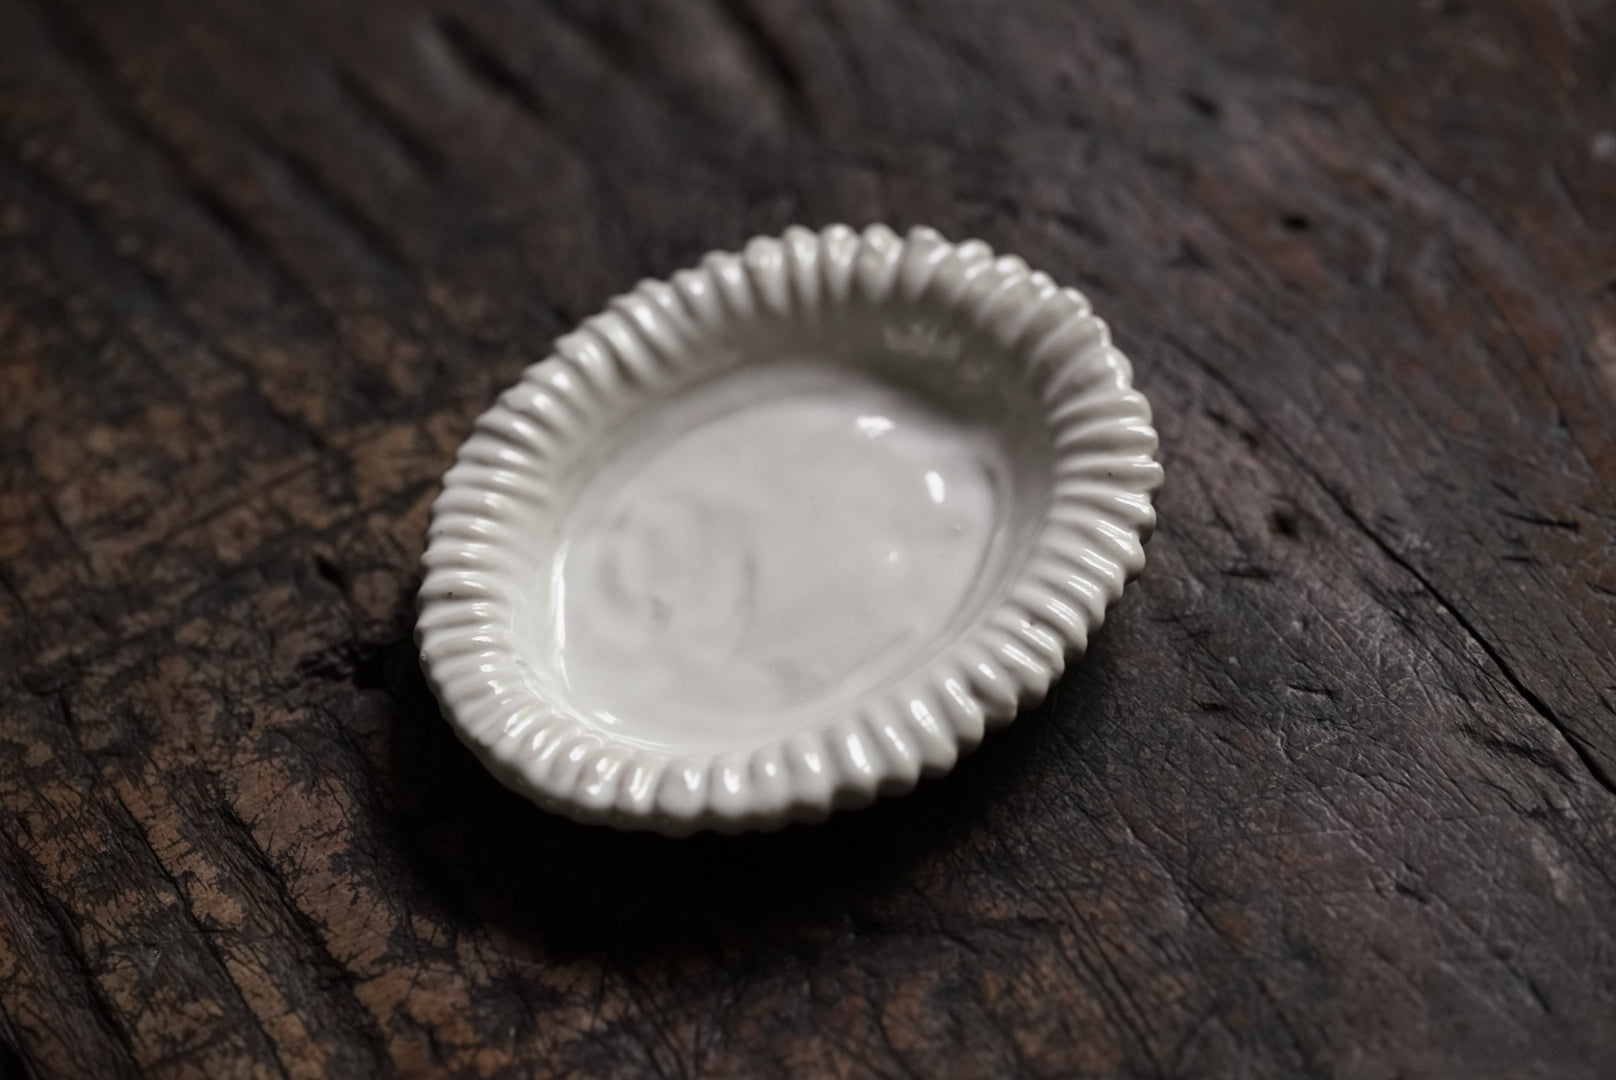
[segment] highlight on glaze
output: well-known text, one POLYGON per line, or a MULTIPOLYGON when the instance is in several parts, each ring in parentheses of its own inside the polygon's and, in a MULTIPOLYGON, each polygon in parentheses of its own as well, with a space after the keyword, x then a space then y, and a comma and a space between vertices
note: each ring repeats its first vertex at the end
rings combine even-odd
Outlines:
POLYGON ((454 729, 502 781, 543 805, 582 820, 682 834, 704 828, 733 831, 814 819, 945 771, 988 730, 1043 695, 1141 567, 1161 475, 1147 402, 1131 388, 1131 369, 1082 295, 977 242, 950 245, 933 231, 834 227, 753 240, 740 255, 716 253, 666 282, 645 282, 564 338, 479 420, 434 506, 417 629, 423 665, 454 729))

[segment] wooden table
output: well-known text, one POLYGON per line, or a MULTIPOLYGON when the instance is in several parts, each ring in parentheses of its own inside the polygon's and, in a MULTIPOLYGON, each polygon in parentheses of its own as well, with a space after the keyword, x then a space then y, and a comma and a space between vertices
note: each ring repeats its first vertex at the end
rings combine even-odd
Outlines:
POLYGON ((1094 3, 720 0, 612 5, 575 0, 3 0, 0 30, 0 1075, 45 1077, 693 1076, 1612 1077, 1616 1058, 1616 8, 1584 0, 1098 0, 1094 3), (925 223, 1014 252, 1093 296, 1155 405, 1168 477, 1148 569, 1050 701, 915 796, 775 836, 677 843, 567 825, 501 790, 452 739, 419 675, 409 634, 428 504, 472 418, 562 331, 628 285, 788 223, 925 223))

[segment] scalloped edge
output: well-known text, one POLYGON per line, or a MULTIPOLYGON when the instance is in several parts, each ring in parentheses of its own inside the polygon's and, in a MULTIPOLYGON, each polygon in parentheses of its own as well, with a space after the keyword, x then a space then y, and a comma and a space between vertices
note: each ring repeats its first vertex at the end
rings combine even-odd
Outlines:
POLYGON ((944 774, 984 736, 1044 697, 1069 658, 1078 659, 1127 582, 1140 573, 1155 517, 1151 498, 1163 480, 1149 404, 1132 386, 1132 370, 1084 295, 975 240, 952 245, 931 229, 915 228, 902 238, 882 224, 856 231, 837 224, 816 232, 794 226, 778 238, 755 237, 738 253, 710 252, 697 267, 639 285, 565 336, 477 421, 433 506, 416 629, 422 667, 453 729, 500 781, 544 807, 581 821, 681 836, 704 829, 735 833, 812 820, 912 789, 921 777, 944 774), (681 338, 720 328, 737 314, 824 320, 842 308, 878 306, 895 295, 909 303, 929 292, 968 318, 1009 356, 1037 374, 1054 452, 1051 501, 1032 547, 999 604, 923 669, 853 703, 816 727, 743 751, 688 756, 612 741, 558 711, 525 686, 510 633, 511 596, 501 583, 502 550, 514 550, 512 511, 546 507, 545 460, 628 396, 651 396, 679 371, 681 338))

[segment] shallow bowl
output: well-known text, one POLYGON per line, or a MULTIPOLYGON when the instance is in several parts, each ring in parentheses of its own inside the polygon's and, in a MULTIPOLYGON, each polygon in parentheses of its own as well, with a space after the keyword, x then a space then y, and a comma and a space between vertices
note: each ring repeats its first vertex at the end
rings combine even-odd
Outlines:
POLYGON ((1042 698, 1143 565, 1161 473, 1148 403, 1131 385, 1131 369, 1083 295, 976 241, 953 245, 933 231, 834 227, 752 240, 740 254, 715 253, 665 282, 646 281, 568 334, 476 423, 433 508, 417 628, 422 664, 450 724, 497 778, 542 806, 578 820, 673 834, 770 828, 861 805, 947 771, 988 732, 1042 698))

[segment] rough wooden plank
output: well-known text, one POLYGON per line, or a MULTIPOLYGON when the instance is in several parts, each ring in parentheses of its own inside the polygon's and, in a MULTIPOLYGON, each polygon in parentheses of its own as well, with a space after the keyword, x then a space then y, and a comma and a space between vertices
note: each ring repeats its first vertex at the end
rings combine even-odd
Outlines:
POLYGON ((1576 0, 1457 3, 959 3, 706 0, 678 6, 500 0, 257 4, 239 0, 8 0, 0 9, 0 1074, 31 1075, 904 1075, 1609 1076, 1616 1056, 1616 215, 1616 14, 1576 0), (1050 702, 914 797, 781 836, 678 844, 577 828, 544 816, 491 783, 438 720, 408 644, 416 559, 435 482, 476 414, 554 335, 629 283, 787 223, 882 220, 980 236, 1092 292, 1156 404, 1169 476, 1149 570, 1050 702))

